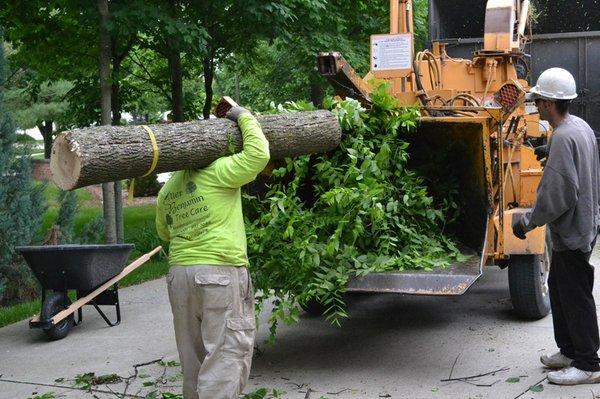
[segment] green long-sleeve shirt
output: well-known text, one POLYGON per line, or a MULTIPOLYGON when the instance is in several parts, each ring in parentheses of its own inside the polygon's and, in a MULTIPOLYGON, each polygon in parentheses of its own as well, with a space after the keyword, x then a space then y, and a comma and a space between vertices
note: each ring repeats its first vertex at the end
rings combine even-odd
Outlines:
POLYGON ((239 116, 238 122, 243 138, 243 151, 234 155, 220 158, 201 170, 176 171, 160 191, 157 201, 156 228, 160 238, 170 242, 169 261, 171 265, 221 265, 244 266, 248 265, 246 240, 241 201, 241 187, 255 179, 269 161, 269 145, 256 119, 248 113, 239 116))

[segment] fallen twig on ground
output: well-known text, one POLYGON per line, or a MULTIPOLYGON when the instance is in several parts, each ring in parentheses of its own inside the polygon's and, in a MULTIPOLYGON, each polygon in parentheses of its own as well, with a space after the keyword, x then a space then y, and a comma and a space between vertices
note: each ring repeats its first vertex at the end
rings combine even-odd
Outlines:
POLYGON ((509 367, 505 367, 500 369, 494 370, 489 372, 471 376, 466 377, 452 378, 444 379, 440 380, 441 382, 456 381, 470 380, 482 377, 491 375, 495 375, 497 373, 507 371, 511 369, 509 367))
POLYGON ((150 361, 143 363, 137 364, 133 366, 136 371, 137 371, 138 368, 141 367, 153 364, 158 363, 163 360, 163 357, 161 357, 161 358, 150 361))
POLYGON ((351 391, 351 389, 347 388, 345 388, 337 392, 327 392, 328 395, 338 395, 347 391, 351 391))
POLYGON ((125 382, 125 387, 123 391, 123 395, 126 395, 131 383, 138 377, 139 373, 139 368, 145 366, 161 362, 163 359, 161 356, 161 358, 146 362, 133 365, 134 369, 134 373, 132 376, 125 378, 121 377, 125 382))
POLYGON ((451 379, 452 377, 453 371, 457 362, 459 357, 460 357, 461 353, 459 353, 455 359, 455 360, 450 371, 450 373, 448 379, 451 379))
POLYGON ((114 395, 118 398, 122 398, 126 397, 121 395, 126 395, 126 393, 120 394, 111 389, 107 384, 106 387, 113 395, 114 395))
POLYGON ((534 384, 529 386, 526 390, 522 392, 517 396, 513 399, 517 399, 519 398, 531 390, 532 387, 539 385, 544 382, 547 378, 547 376, 545 377, 539 381, 535 383, 534 384))
POLYGON ((490 384, 480 384, 472 382, 468 380, 459 380, 457 381, 462 382, 478 387, 491 387, 497 383, 501 381, 502 380, 497 380, 494 382, 490 384))
MULTIPOLYGON (((42 386, 46 387, 67 389, 74 390, 78 390, 87 392, 91 392, 109 394, 115 393, 107 390, 92 388, 82 388, 64 385, 52 384, 39 383, 26 381, 13 380, 5 379, 0 378, 0 382, 3 382, 19 384, 37 386, 42 386)), ((143 399, 146 397, 142 396, 129 394, 127 394, 123 397, 134 398, 139 398, 143 399)))

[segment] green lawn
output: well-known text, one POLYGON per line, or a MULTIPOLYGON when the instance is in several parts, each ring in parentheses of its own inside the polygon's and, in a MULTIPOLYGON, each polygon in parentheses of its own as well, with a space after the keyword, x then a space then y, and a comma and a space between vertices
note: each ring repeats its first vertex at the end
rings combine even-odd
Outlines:
MULTIPOLYGON (((135 244, 137 248, 131 253, 130 261, 160 245, 165 245, 157 237, 154 225, 155 205, 141 205, 143 206, 127 207, 124 210, 125 242, 135 244)), ((121 280, 120 287, 129 286, 164 276, 168 270, 168 265, 165 254, 162 252, 154 256, 152 260, 121 280)), ((79 236, 86 226, 94 219, 102 216, 102 209, 97 207, 90 207, 89 204, 93 196, 85 189, 80 189, 76 191, 80 208, 74 222, 75 235, 79 236)), ((39 299, 31 302, 23 303, 7 307, 0 307, 0 327, 28 318, 39 312, 40 306, 39 299)), ((58 212, 58 198, 59 189, 50 182, 45 186, 45 195, 48 205, 48 209, 44 215, 40 233, 43 237, 56 219, 58 212)))

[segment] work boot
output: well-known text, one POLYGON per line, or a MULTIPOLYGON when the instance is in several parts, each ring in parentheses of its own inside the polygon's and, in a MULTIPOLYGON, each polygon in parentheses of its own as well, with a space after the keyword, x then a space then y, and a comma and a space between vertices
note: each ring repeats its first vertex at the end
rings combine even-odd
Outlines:
POLYGON ((562 369, 570 366, 573 360, 564 355, 560 351, 551 355, 542 355, 540 358, 541 363, 547 367, 553 369, 562 369))
POLYGON ((548 380, 552 383, 560 385, 570 385, 587 384, 600 383, 600 371, 598 372, 583 371, 575 367, 568 367, 561 370, 548 373, 548 380))

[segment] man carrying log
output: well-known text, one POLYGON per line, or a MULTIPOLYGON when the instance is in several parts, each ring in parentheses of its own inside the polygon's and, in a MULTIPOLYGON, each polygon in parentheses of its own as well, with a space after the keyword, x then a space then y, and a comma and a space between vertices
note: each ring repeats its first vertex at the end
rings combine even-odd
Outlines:
POLYGON ((254 180, 270 159, 269 144, 258 122, 245 108, 235 106, 226 116, 239 124, 243 139, 243 150, 235 155, 220 158, 203 169, 177 171, 159 192, 156 218, 157 232, 161 239, 170 242, 169 262, 171 266, 167 279, 169 297, 172 309, 176 340, 184 375, 183 392, 184 399, 237 399, 249 378, 255 334, 254 294, 247 268, 246 240, 241 201, 241 187, 254 180))

